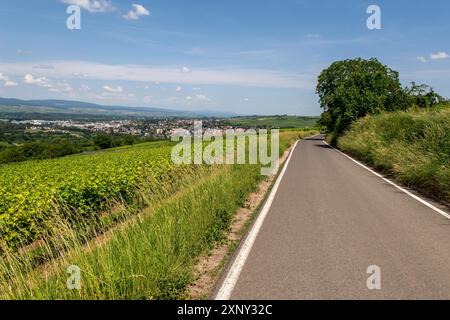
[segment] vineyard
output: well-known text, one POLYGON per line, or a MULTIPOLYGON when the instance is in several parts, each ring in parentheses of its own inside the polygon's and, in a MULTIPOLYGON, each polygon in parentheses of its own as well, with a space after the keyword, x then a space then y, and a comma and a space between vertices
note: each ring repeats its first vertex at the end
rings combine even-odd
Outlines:
POLYGON ((136 190, 143 186, 144 182, 152 180, 163 189, 164 184, 170 184, 175 174, 175 170, 170 160, 170 144, 165 142, 144 144, 134 147, 129 147, 87 155, 74 156, 53 160, 24 162, 19 164, 6 165, 0 168, 0 179, 2 183, 0 187, 0 233, 3 240, 9 246, 23 245, 37 239, 40 235, 48 222, 48 218, 57 214, 71 218, 98 219, 96 212, 107 209, 110 199, 123 199, 128 202, 136 194, 136 190))
MULTIPOLYGON (((0 298, 15 299, 174 299, 186 297, 186 287, 193 281, 192 268, 199 255, 207 251, 223 238, 236 209, 242 206, 249 193, 255 190, 257 184, 262 178, 259 165, 226 165, 222 166, 192 165, 173 166, 170 157, 173 144, 169 142, 156 142, 51 160, 33 161, 0 167, 0 230, 3 242, 0 263, 0 298), (67 268, 75 264, 83 271, 82 290, 68 290, 66 286, 67 268)), ((281 132, 280 139, 281 153, 298 139, 313 134, 313 132, 281 132)))

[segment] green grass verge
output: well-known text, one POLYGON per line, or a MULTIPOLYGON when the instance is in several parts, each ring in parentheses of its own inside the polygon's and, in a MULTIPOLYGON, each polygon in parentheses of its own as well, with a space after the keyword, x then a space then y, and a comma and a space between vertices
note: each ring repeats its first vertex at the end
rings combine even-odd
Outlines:
POLYGON ((366 117, 355 122, 349 131, 338 139, 338 147, 391 176, 406 186, 414 188, 435 199, 450 203, 450 105, 446 105, 439 108, 422 110, 411 110, 404 112, 385 113, 366 117))

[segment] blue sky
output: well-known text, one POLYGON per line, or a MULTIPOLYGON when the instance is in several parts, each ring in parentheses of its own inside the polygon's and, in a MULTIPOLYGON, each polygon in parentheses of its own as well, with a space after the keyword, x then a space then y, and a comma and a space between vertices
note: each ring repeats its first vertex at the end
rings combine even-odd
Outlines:
POLYGON ((0 96, 28 99, 73 99, 111 105, 150 106, 187 110, 211 110, 228 111, 243 114, 287 114, 310 115, 320 114, 315 88, 317 75, 333 61, 348 58, 361 57, 366 58, 375 57, 400 73, 401 80, 405 85, 412 81, 429 84, 446 97, 450 97, 450 2, 446 0, 389 1, 323 0, 130 0, 12 0, 0 2, 0 96), (381 7, 382 30, 369 30, 366 26, 367 8, 371 3, 381 7), (71 2, 81 6, 81 30, 66 29, 67 8, 71 2))

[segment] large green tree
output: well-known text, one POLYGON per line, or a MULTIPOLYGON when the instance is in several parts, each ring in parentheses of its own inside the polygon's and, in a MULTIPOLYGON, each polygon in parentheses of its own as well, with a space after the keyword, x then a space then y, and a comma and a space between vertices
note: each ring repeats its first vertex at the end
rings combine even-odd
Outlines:
POLYGON ((336 136, 340 135, 355 120, 368 114, 378 113, 385 110, 390 111, 398 109, 405 109, 408 103, 407 94, 403 89, 400 83, 398 73, 384 65, 374 58, 367 60, 359 58, 339 61, 333 63, 319 75, 317 87, 316 91, 320 99, 320 104, 324 111, 320 121, 331 132, 336 136))

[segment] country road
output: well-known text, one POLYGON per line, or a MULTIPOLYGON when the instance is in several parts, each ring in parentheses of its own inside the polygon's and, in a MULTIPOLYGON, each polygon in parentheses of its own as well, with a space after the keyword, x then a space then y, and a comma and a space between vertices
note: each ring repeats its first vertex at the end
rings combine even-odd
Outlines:
POLYGON ((419 299, 450 299, 450 220, 375 175, 324 143, 322 136, 300 141, 293 151, 267 214, 247 255, 239 256, 242 244, 224 272, 216 287, 214 297, 218 299, 419 299), (368 266, 379 266, 381 273, 381 289, 369 290, 367 286, 368 266), (235 268, 239 261, 243 267, 235 274, 235 281, 230 280, 230 269, 235 268))

